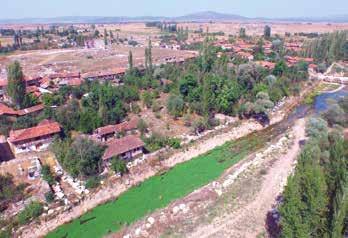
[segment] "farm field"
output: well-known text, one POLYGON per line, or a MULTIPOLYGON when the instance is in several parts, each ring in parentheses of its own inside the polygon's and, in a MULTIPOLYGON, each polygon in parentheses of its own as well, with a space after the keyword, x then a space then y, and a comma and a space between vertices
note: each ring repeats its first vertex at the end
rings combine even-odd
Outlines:
POLYGON ((222 146, 218 147, 207 153, 189 161, 179 165, 165 173, 153 177, 136 187, 131 188, 116 200, 99 206, 72 222, 64 225, 47 235, 48 238, 62 237, 101 237, 111 232, 119 231, 125 225, 132 223, 157 209, 165 207, 171 202, 188 194, 200 187, 219 177, 227 168, 238 162, 249 154, 265 145, 265 143, 271 139, 271 136, 260 136, 257 132, 251 135, 233 142, 228 142, 222 146))

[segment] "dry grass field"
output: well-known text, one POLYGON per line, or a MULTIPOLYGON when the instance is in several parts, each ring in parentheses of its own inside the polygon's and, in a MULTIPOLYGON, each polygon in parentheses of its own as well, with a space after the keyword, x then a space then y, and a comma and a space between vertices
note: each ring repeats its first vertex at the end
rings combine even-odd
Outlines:
POLYGON ((208 27, 209 32, 216 32, 223 31, 226 35, 231 34, 237 34, 240 28, 242 27, 246 28, 247 34, 252 35, 262 35, 264 31, 264 25, 270 25, 272 29, 272 34, 284 35, 286 31, 292 34, 298 32, 303 32, 307 33, 316 32, 320 33, 331 32, 338 30, 343 30, 348 29, 348 23, 337 24, 317 23, 300 23, 278 22, 220 22, 214 23, 180 23, 179 26, 188 27, 192 31, 197 30, 201 28, 205 31, 208 27))
MULTIPOLYGON (((43 76, 57 72, 79 72, 83 73, 90 72, 97 72, 108 71, 117 68, 126 68, 128 63, 128 55, 131 50, 133 54, 134 65, 138 66, 144 64, 144 47, 132 47, 115 45, 108 49, 67 49, 43 50, 20 52, 7 56, 0 57, 0 76, 10 62, 17 60, 21 63, 25 74, 29 76, 43 76)), ((164 63, 164 59, 167 57, 176 57, 176 59, 191 57, 193 53, 189 51, 179 51, 167 49, 153 48, 152 54, 154 63, 164 63)))

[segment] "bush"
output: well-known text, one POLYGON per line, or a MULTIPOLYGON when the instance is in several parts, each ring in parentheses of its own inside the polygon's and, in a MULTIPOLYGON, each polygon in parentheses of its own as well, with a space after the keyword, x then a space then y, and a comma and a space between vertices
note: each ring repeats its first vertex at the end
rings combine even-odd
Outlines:
POLYGON ((86 188, 89 189, 97 188, 100 184, 100 180, 99 177, 95 176, 94 177, 90 177, 86 182, 86 188))
POLYGON ((159 103, 155 101, 152 106, 152 111, 155 112, 159 112, 162 108, 162 107, 159 103))
POLYGON ((144 138, 145 146, 148 151, 153 152, 158 150, 162 148, 166 145, 165 140, 165 139, 162 135, 155 133, 154 133, 148 138, 144 138))
POLYGON ((52 185, 56 182, 49 165, 43 165, 41 171, 42 178, 50 185, 52 185))
POLYGON ((45 199, 47 203, 52 203, 54 200, 54 193, 52 191, 48 191, 50 192, 45 193, 45 199))
POLYGON ((205 120, 204 119, 200 119, 196 121, 193 124, 193 129, 196 134, 197 134, 201 133, 207 129, 208 129, 208 126, 205 120))
POLYGON ((154 99, 153 95, 149 92, 145 91, 142 96, 142 100, 144 105, 148 108, 152 108, 151 107, 154 101, 154 99))
POLYGON ((167 144, 171 147, 175 149, 177 149, 181 147, 180 139, 176 138, 172 138, 168 139, 168 140, 167 144))
POLYGON ((182 97, 180 96, 175 95, 171 95, 168 100, 167 105, 168 112, 174 117, 176 118, 182 115, 182 114, 184 110, 184 101, 182 97))
POLYGON ((183 120, 184 120, 184 124, 186 127, 190 127, 192 125, 191 120, 192 120, 190 115, 189 114, 185 114, 183 120))
POLYGON ((329 109, 325 112, 324 111, 323 116, 327 121, 330 126, 331 126, 335 124, 338 124, 342 126, 345 126, 347 121, 346 117, 346 113, 344 111, 337 103, 332 103, 334 104, 331 104, 329 109))
POLYGON ((176 138, 170 138, 163 136, 159 134, 153 133, 150 138, 145 138, 144 141, 146 145, 146 149, 151 152, 156 151, 166 146, 176 149, 180 148, 181 144, 181 143, 180 139, 176 138))
POLYGON ((328 133, 328 126, 326 121, 320 118, 313 117, 309 119, 306 125, 306 132, 307 136, 316 138, 323 134, 327 135, 328 133))
POLYGON ((111 169, 116 173, 120 173, 122 175, 128 172, 128 167, 127 169, 126 163, 125 161, 117 157, 113 157, 111 160, 111 169))
POLYGON ((141 119, 138 121, 137 128, 140 132, 142 134, 146 133, 148 129, 148 126, 146 122, 142 119, 141 119))
POLYGON ((11 235, 11 231, 8 229, 4 229, 6 230, 0 230, 0 238, 11 238, 12 236, 11 235))
POLYGON ((140 113, 141 111, 141 110, 140 106, 136 103, 131 103, 131 112, 135 113, 136 114, 140 113))
POLYGON ((17 217, 18 221, 19 224, 22 225, 29 223, 32 219, 39 217, 42 213, 43 211, 43 207, 41 203, 37 202, 31 202, 23 211, 19 213, 17 217))

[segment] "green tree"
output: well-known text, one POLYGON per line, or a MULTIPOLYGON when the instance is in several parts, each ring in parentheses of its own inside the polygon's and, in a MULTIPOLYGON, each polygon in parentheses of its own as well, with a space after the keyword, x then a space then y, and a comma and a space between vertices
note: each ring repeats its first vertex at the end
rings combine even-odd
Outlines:
POLYGON ((182 115, 182 114, 184 110, 184 105, 185 107, 184 101, 182 97, 177 95, 170 95, 167 102, 167 109, 170 114, 174 117, 176 118, 182 115))
POLYGON ((273 74, 276 76, 281 76, 285 73, 287 72, 287 66, 285 61, 284 60, 280 60, 282 61, 277 62, 274 69, 273 70, 273 74))
POLYGON ((37 202, 32 202, 21 212, 19 213, 17 217, 18 218, 18 222, 21 226, 22 225, 29 223, 33 218, 39 217, 42 214, 43 210, 43 206, 41 203, 37 202))
POLYGON ((153 68, 152 53, 152 42, 150 38, 149 40, 148 47, 148 51, 147 55, 148 59, 148 72, 149 70, 148 74, 150 75, 151 78, 153 73, 153 68))
POLYGON ((260 92, 256 95, 256 99, 257 99, 254 104, 254 112, 257 113, 265 113, 274 106, 273 102, 269 99, 269 97, 268 93, 264 92, 260 92))
POLYGON ((111 160, 111 169, 116 173, 120 173, 122 175, 128 172, 128 167, 127 169, 126 163, 125 161, 117 157, 113 157, 111 160))
POLYGON ((328 124, 332 126, 332 125, 337 124, 342 125, 340 126, 345 126, 347 123, 348 122, 347 115, 337 102, 331 102, 330 105, 329 109, 325 112, 323 113, 323 117, 327 120, 328 124))
POLYGON ((151 92, 145 91, 142 96, 142 99, 144 104, 147 108, 151 108, 152 105, 154 100, 153 96, 151 92))
POLYGON ((197 99, 194 94, 195 94, 196 89, 198 88, 198 84, 197 80, 194 76, 193 74, 188 74, 183 77, 183 78, 179 80, 179 90, 182 95, 189 98, 189 101, 197 100, 197 99))
POLYGON ((108 36, 107 31, 108 30, 104 29, 104 42, 105 48, 108 44, 108 37, 107 39, 108 36))
POLYGON ((49 191, 45 193, 45 199, 47 203, 52 203, 54 200, 54 193, 51 191, 49 191))
POLYGON ((132 75, 133 73, 133 58, 132 51, 129 51, 128 60, 128 69, 130 74, 132 75))
POLYGON ((53 174, 49 165, 43 165, 41 171, 42 178, 50 185, 52 185, 56 182, 53 174))
POLYGON ((271 35, 271 27, 267 25, 264 27, 264 36, 266 39, 270 39, 271 35))
POLYGON ((347 142, 345 142, 341 135, 334 139, 334 144, 330 148, 330 161, 328 167, 329 177, 328 175, 329 197, 330 201, 329 212, 329 223, 330 237, 335 238, 342 237, 344 232, 345 219, 347 219, 348 213, 348 172, 347 168, 348 164, 347 159, 347 152, 345 148, 347 148, 347 142))
POLYGON ((69 140, 64 141, 60 140, 55 141, 52 147, 53 152, 55 153, 56 157, 65 170, 69 172, 73 177, 87 177, 94 176, 101 172, 102 168, 102 156, 104 152, 104 147, 91 140, 84 138, 79 137, 72 142, 69 140))
POLYGON ((137 128, 143 136, 144 133, 145 134, 148 128, 148 126, 146 122, 142 119, 141 119, 138 121, 137 128))
POLYGON ((19 108, 22 106, 26 93, 26 85, 23 74, 22 69, 19 62, 15 60, 15 62, 9 65, 7 70, 8 78, 7 94, 11 97, 13 103, 16 104, 16 107, 19 108))
POLYGON ((239 37, 242 38, 246 38, 246 29, 244 28, 240 28, 239 33, 239 37))
POLYGON ((237 72, 237 77, 238 81, 242 87, 249 90, 253 88, 255 84, 261 80, 262 75, 261 68, 257 65, 254 63, 249 63, 247 64, 243 64, 239 65, 237 72))

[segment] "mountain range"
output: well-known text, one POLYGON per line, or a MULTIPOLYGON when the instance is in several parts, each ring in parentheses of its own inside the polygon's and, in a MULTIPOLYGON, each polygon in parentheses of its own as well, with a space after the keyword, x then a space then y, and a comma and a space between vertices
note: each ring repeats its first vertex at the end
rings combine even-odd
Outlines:
POLYGON ((0 24, 21 24, 25 23, 36 24, 71 23, 112 23, 135 22, 161 21, 190 22, 198 22, 221 21, 275 21, 298 22, 335 22, 339 23, 348 22, 348 15, 329 16, 321 17, 276 18, 251 18, 238 15, 214 12, 212 11, 206 11, 175 17, 152 16, 126 17, 128 16, 109 17, 87 16, 67 16, 63 17, 43 18, 33 18, 11 19, 0 19, 0 24))

